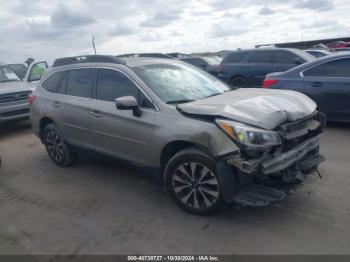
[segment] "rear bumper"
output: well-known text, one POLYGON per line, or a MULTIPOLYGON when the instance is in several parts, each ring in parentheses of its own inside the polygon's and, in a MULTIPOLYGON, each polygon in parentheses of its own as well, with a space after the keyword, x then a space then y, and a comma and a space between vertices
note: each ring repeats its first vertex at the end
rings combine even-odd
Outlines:
POLYGON ((30 113, 29 103, 26 101, 12 105, 0 106, 0 122, 2 122, 19 119, 29 118, 29 111, 30 113))

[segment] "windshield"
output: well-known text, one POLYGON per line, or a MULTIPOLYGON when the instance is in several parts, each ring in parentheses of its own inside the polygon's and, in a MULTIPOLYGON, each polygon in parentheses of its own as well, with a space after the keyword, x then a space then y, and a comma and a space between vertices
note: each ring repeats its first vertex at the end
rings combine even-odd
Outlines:
POLYGON ((13 70, 12 70, 7 66, 0 66, 0 82, 7 82, 16 81, 20 81, 19 77, 15 74, 13 70))
POLYGON ((229 89, 225 84, 206 73, 200 70, 190 66, 179 64, 154 64, 152 65, 146 65, 133 68, 133 69, 139 76, 152 90, 156 95, 166 103, 182 103, 201 99, 223 93, 229 89))
POLYGON ((304 59, 306 59, 304 60, 308 62, 311 61, 316 60, 316 57, 315 57, 307 52, 306 52, 302 50, 295 50, 295 51, 298 55, 304 59))

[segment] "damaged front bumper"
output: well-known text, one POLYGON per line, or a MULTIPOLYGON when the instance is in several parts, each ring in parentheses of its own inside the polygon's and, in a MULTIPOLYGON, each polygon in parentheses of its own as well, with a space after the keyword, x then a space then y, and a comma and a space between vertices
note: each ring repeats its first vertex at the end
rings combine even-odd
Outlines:
POLYGON ((269 175, 278 173, 287 169, 292 166, 296 169, 303 171, 310 170, 326 159, 321 155, 319 155, 318 150, 320 139, 320 135, 316 136, 311 138, 298 145, 294 148, 288 151, 283 153, 279 152, 272 155, 263 156, 259 159, 243 160, 239 154, 228 159, 227 158, 227 163, 234 166, 242 172, 250 174, 255 173, 259 173, 265 175, 269 175))
POLYGON ((239 182, 239 188, 233 196, 232 201, 243 206, 264 206, 276 201, 280 201, 286 197, 288 193, 304 180, 306 176, 312 174, 316 171, 318 166, 325 158, 319 154, 320 138, 325 121, 325 117, 319 112, 308 119, 293 123, 288 123, 279 127, 279 132, 283 140, 283 144, 279 147, 269 151, 261 152, 261 154, 244 156, 244 151, 239 154, 230 157, 225 160, 227 164, 236 168, 239 182))
POLYGON ((293 165, 298 162, 297 167, 299 170, 302 166, 302 170, 310 169, 317 165, 326 159, 323 156, 319 155, 318 152, 310 156, 305 159, 303 158, 310 152, 318 149, 319 145, 320 135, 312 138, 302 143, 289 151, 276 156, 269 156, 265 159, 262 159, 260 163, 260 167, 261 172, 267 175, 276 173, 281 171, 293 165))
POLYGON ((305 179, 306 176, 312 174, 320 163, 326 159, 318 153, 320 134, 305 141, 289 151, 272 155, 268 155, 259 159, 244 161, 238 156, 227 159, 227 163, 236 167, 239 171, 239 175, 240 188, 234 195, 232 200, 237 204, 241 206, 265 206, 273 202, 281 201, 287 196, 288 192, 305 179))
POLYGON ((234 194, 232 200, 242 205, 257 206, 263 206, 275 201, 279 201, 285 198, 290 191, 303 181, 307 176, 312 174, 316 171, 318 166, 325 158, 319 154, 320 138, 325 122, 325 118, 323 114, 317 112, 307 119, 302 119, 298 121, 282 125, 275 130, 280 134, 282 142, 280 146, 258 151, 249 150, 249 148, 242 148, 240 153, 226 158, 226 164, 235 168, 238 180, 239 188, 234 194))

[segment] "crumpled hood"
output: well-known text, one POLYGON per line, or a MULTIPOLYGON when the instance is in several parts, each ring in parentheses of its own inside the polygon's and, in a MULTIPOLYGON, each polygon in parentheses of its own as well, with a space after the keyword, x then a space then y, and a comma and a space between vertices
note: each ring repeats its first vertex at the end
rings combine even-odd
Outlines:
POLYGON ((299 119, 304 118, 315 112, 317 106, 315 102, 306 96, 298 92, 294 91, 266 89, 254 88, 242 88, 234 91, 223 93, 223 94, 192 102, 178 105, 179 109, 186 113, 191 114, 214 116, 220 116, 244 123, 270 130, 275 128, 285 122, 290 121, 295 121, 299 119))
POLYGON ((33 91, 35 87, 35 83, 32 83, 24 81, 18 81, 14 82, 0 82, 0 95, 2 94, 6 94, 11 93, 25 91, 33 91))

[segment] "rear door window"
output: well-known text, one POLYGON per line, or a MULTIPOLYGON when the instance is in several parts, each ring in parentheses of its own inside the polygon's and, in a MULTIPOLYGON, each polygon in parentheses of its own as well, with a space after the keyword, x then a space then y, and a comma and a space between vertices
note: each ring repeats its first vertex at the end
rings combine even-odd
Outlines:
POLYGON ((43 82, 42 87, 46 90, 50 92, 57 92, 57 89, 63 79, 65 75, 65 71, 54 72, 50 77, 43 82))
POLYGON ((350 77, 350 69, 349 71, 350 65, 350 58, 345 58, 347 59, 341 59, 328 62, 314 67, 305 71, 304 72, 304 76, 308 76, 327 77, 350 77))
POLYGON ((81 97, 90 98, 92 97, 93 82, 95 69, 91 69, 89 68, 87 69, 75 69, 70 71, 69 74, 67 83, 66 94, 68 95, 81 97))
POLYGON ((247 56, 248 52, 236 52, 231 54, 226 58, 224 62, 229 63, 237 63, 242 62, 245 58, 247 56))
POLYGON ((316 66, 309 69, 305 71, 304 71, 303 75, 306 76, 317 77, 321 76, 325 76, 326 68, 326 64, 323 64, 316 66))
POLYGON ((341 59, 333 61, 326 63, 326 76, 331 77, 350 77, 350 59, 348 58, 346 59, 341 59))
POLYGON ((256 52, 252 52, 252 53, 248 60, 249 63, 273 63, 273 52, 271 51, 254 51, 256 52))

